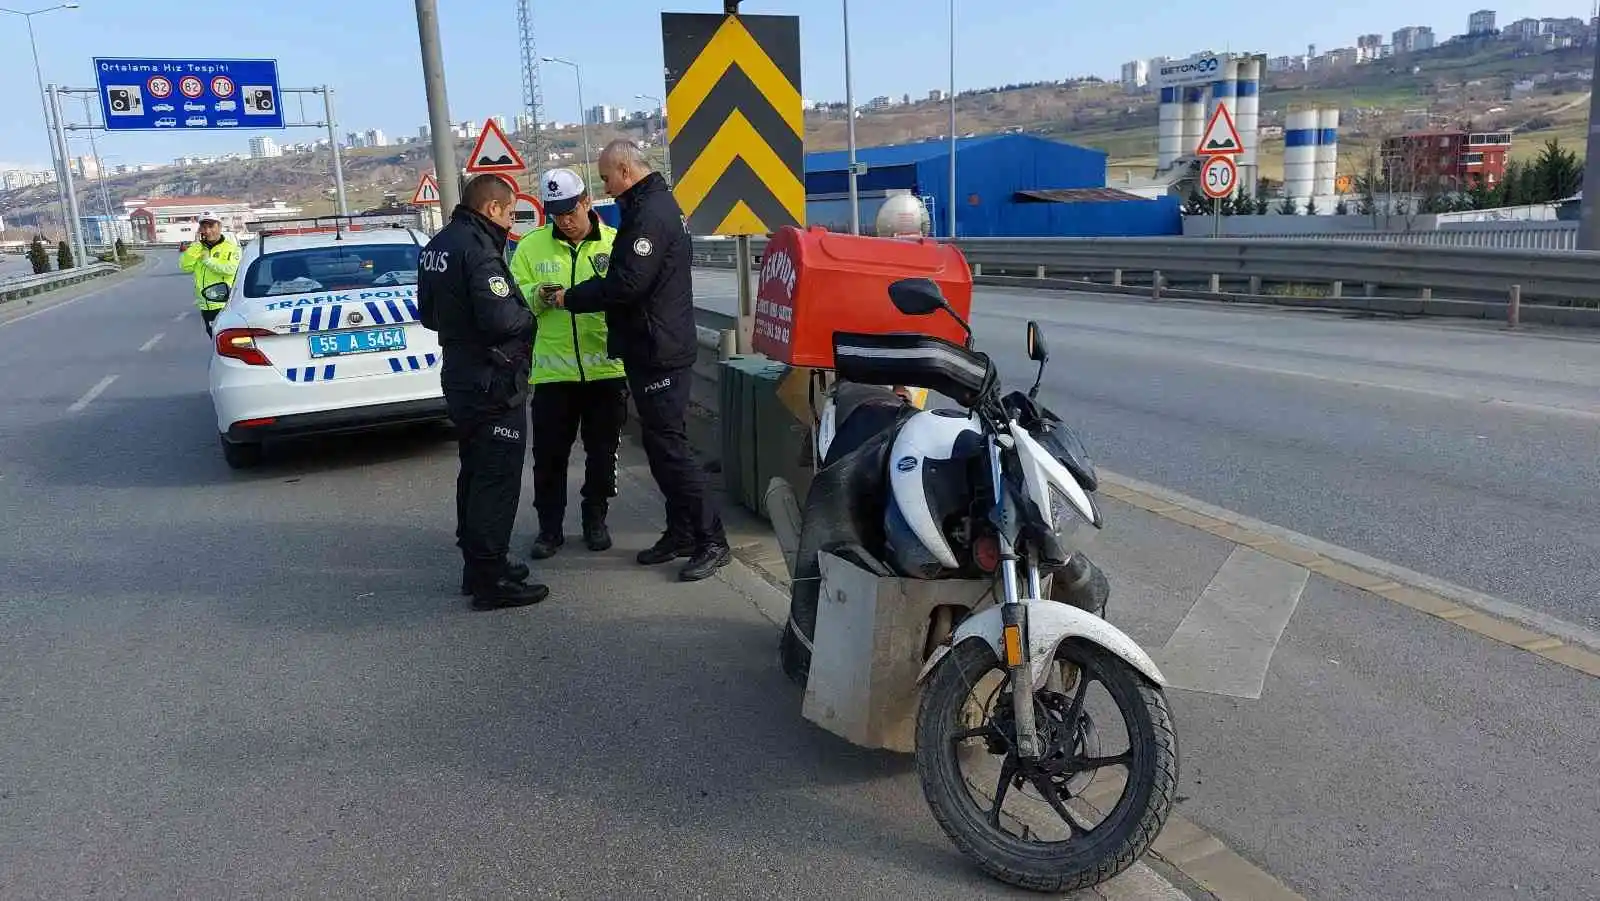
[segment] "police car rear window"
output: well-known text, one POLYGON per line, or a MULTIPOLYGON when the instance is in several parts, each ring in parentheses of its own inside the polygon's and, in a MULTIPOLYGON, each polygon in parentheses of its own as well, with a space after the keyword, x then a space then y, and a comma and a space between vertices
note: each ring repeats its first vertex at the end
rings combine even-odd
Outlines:
POLYGON ((309 248, 267 254, 252 262, 244 278, 243 297, 260 298, 332 290, 343 290, 416 284, 419 248, 414 244, 383 244, 309 248))

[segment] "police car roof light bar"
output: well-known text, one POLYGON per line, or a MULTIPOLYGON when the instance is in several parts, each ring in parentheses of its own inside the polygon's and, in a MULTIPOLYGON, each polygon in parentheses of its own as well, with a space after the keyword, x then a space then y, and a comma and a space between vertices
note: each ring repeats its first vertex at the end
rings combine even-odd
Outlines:
POLYGON ((411 228, 411 215, 379 214, 355 214, 344 216, 335 215, 264 220, 259 220, 254 224, 258 227, 257 234, 261 236, 337 232, 341 240, 344 230, 361 231, 382 228, 411 228))

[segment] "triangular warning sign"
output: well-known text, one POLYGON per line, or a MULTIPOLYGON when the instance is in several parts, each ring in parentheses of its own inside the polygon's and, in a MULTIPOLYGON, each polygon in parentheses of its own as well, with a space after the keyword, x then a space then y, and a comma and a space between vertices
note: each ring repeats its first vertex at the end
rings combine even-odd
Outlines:
POLYGON ((412 205, 427 205, 440 203, 440 195, 438 183, 432 174, 424 173, 421 178, 411 201, 412 205))
POLYGON ((526 170, 526 165, 496 121, 488 118, 470 155, 466 171, 473 173, 519 172, 526 170))
POLYGON ((1242 141, 1226 106, 1218 104, 1202 136, 1195 152, 1199 155, 1234 155, 1243 153, 1242 141))

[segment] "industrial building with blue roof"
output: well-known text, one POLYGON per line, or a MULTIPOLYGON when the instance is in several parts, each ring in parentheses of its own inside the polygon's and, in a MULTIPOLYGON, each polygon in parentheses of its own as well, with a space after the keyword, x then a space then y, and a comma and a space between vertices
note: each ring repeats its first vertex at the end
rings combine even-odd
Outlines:
MULTIPOLYGON (((948 138, 857 149, 856 158, 867 170, 857 178, 862 231, 869 234, 879 208, 891 193, 911 192, 930 207, 933 236, 948 237, 950 203, 955 202, 958 237, 1090 236, 1146 236, 1182 234, 1180 204, 1176 197, 1145 198, 1106 187, 1106 156, 1105 152, 1026 134, 994 134, 956 139, 956 198, 950 198, 950 144, 948 138)), ((843 231, 849 230, 848 181, 849 151, 829 151, 806 154, 807 223, 843 231)))

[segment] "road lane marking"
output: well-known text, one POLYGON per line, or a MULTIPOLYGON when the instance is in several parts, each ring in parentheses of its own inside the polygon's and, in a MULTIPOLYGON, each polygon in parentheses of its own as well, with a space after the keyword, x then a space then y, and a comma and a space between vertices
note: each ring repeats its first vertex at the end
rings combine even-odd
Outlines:
POLYGON ((1412 609, 1471 632, 1591 676, 1600 677, 1600 633, 1553 616, 1280 527, 1129 477, 1101 470, 1101 493, 1164 518, 1189 525, 1308 569, 1324 577, 1412 609))
POLYGON ((1170 684, 1177 688, 1239 698, 1260 699, 1272 657, 1308 583, 1310 570, 1241 544, 1235 547, 1163 648, 1154 657, 1170 684))
POLYGON ((165 332, 158 333, 139 348, 139 352, 147 352, 157 344, 164 336, 165 332))
POLYGON ((184 311, 179 313, 173 318, 172 322, 179 322, 185 319, 188 315, 188 311, 184 311))
POLYGON ((1589 419, 1600 419, 1600 408, 1576 407, 1516 400, 1488 395, 1474 395, 1439 389, 1352 378, 1344 376, 1206 358, 1196 359, 1208 365, 1264 374, 1307 379, 1360 388, 1387 390, 1458 401, 1463 403, 1492 404, 1534 413, 1549 414, 1589 419))
POLYGON ((68 412, 75 413, 82 411, 112 384, 119 377, 114 374, 106 377, 90 389, 77 401, 68 408, 68 412))

